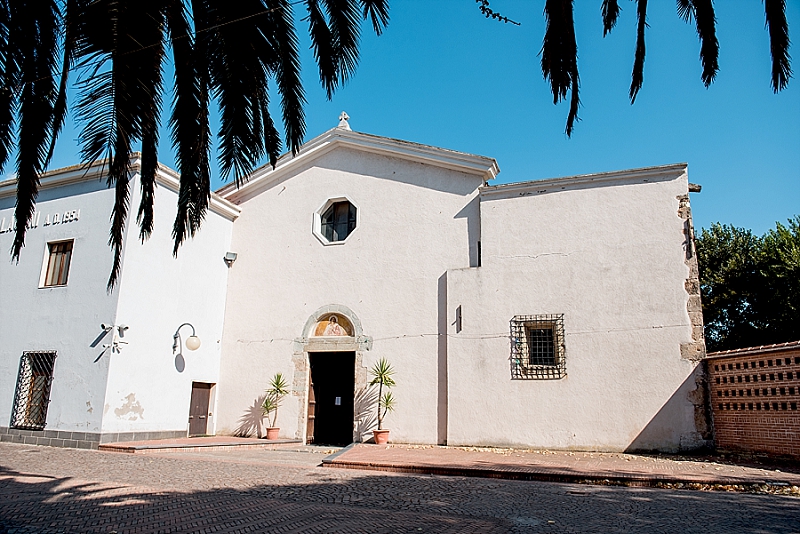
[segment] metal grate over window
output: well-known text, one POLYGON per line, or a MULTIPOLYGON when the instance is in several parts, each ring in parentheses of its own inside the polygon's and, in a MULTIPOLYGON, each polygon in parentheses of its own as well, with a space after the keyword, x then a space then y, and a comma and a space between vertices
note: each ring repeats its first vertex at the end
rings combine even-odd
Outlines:
POLYGON ((45 426, 54 366, 56 351, 47 352, 24 352, 21 358, 10 424, 12 428, 32 430, 42 430, 45 426))
POLYGON ((514 316, 510 322, 511 338, 511 371, 512 379, 558 379, 566 377, 563 314, 555 315, 526 315, 514 316))

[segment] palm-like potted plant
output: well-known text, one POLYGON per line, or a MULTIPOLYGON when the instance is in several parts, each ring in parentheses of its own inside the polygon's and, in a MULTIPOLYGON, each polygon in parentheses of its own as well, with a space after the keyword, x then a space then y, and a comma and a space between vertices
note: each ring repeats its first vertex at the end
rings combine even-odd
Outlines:
POLYGON ((392 377, 394 370, 391 365, 385 358, 381 358, 372 368, 370 371, 372 377, 371 386, 378 385, 378 398, 377 415, 378 427, 373 432, 374 439, 377 444, 386 444, 388 441, 389 433, 389 429, 383 429, 383 420, 386 414, 394 410, 396 402, 392 394, 388 389, 396 385, 395 381, 392 377), (383 392, 384 388, 386 388, 387 392, 383 392))
POLYGON ((267 439, 271 440, 278 439, 280 427, 276 427, 278 409, 283 399, 289 392, 288 385, 284 377, 281 373, 277 373, 270 382, 269 387, 266 391, 266 395, 262 404, 262 413, 267 419, 268 426, 266 430, 267 432, 267 439))

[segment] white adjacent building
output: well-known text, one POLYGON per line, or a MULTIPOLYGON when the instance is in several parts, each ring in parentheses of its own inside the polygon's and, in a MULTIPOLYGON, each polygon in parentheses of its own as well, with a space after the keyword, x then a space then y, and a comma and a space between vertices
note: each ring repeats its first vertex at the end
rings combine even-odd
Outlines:
MULTIPOLYGON (((384 420, 395 442, 541 447, 602 450, 684 450, 704 445, 708 439, 700 363, 705 354, 688 195, 690 188, 685 164, 491 186, 499 170, 494 159, 350 131, 346 121, 304 145, 299 155, 256 170, 243 187, 226 186, 214 195, 203 229, 173 257, 169 230, 175 213, 177 178, 171 170, 160 168, 154 237, 142 244, 133 221, 129 221, 120 283, 112 293, 105 290, 112 257, 106 242, 113 192, 106 189, 100 168, 56 170, 43 179, 36 217, 19 264, 0 262, 0 440, 92 447, 103 441, 208 434, 263 434, 260 405, 269 380, 280 371, 292 387, 277 416, 281 437, 328 444, 366 440, 375 423, 374 388, 368 388, 369 369, 382 357, 395 368, 397 409, 384 420), (181 324, 182 341, 194 331, 202 342, 198 351, 173 350, 173 335, 181 324), (71 256, 66 276, 56 269, 68 251, 71 256)), ((0 183, 0 220, 6 228, 13 214, 14 183, 0 183)), ((133 191, 137 189, 138 160, 132 164, 133 191)), ((12 234, 5 230, 0 241, 10 248, 12 234)))

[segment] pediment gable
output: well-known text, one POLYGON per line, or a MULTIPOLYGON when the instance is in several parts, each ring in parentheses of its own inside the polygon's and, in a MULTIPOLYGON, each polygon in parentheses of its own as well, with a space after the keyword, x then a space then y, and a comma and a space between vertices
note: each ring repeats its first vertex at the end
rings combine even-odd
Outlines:
POLYGON ((274 169, 268 164, 253 171, 246 179, 246 183, 238 188, 233 182, 215 192, 232 203, 239 203, 251 198, 267 189, 272 184, 296 170, 337 149, 344 148, 401 159, 448 169, 474 176, 480 176, 485 182, 494 178, 499 172, 497 162, 491 158, 390 138, 357 132, 342 128, 334 128, 327 131, 303 145, 297 155, 285 154, 279 159, 274 169))

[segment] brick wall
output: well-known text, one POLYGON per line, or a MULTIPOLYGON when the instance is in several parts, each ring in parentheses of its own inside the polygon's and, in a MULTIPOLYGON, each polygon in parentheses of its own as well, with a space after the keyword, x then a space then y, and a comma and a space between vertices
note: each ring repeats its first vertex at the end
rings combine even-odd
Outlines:
POLYGON ((800 369, 800 341, 789 343, 714 353, 708 355, 707 364, 715 439, 717 449, 747 452, 755 452, 800 458, 800 369))

